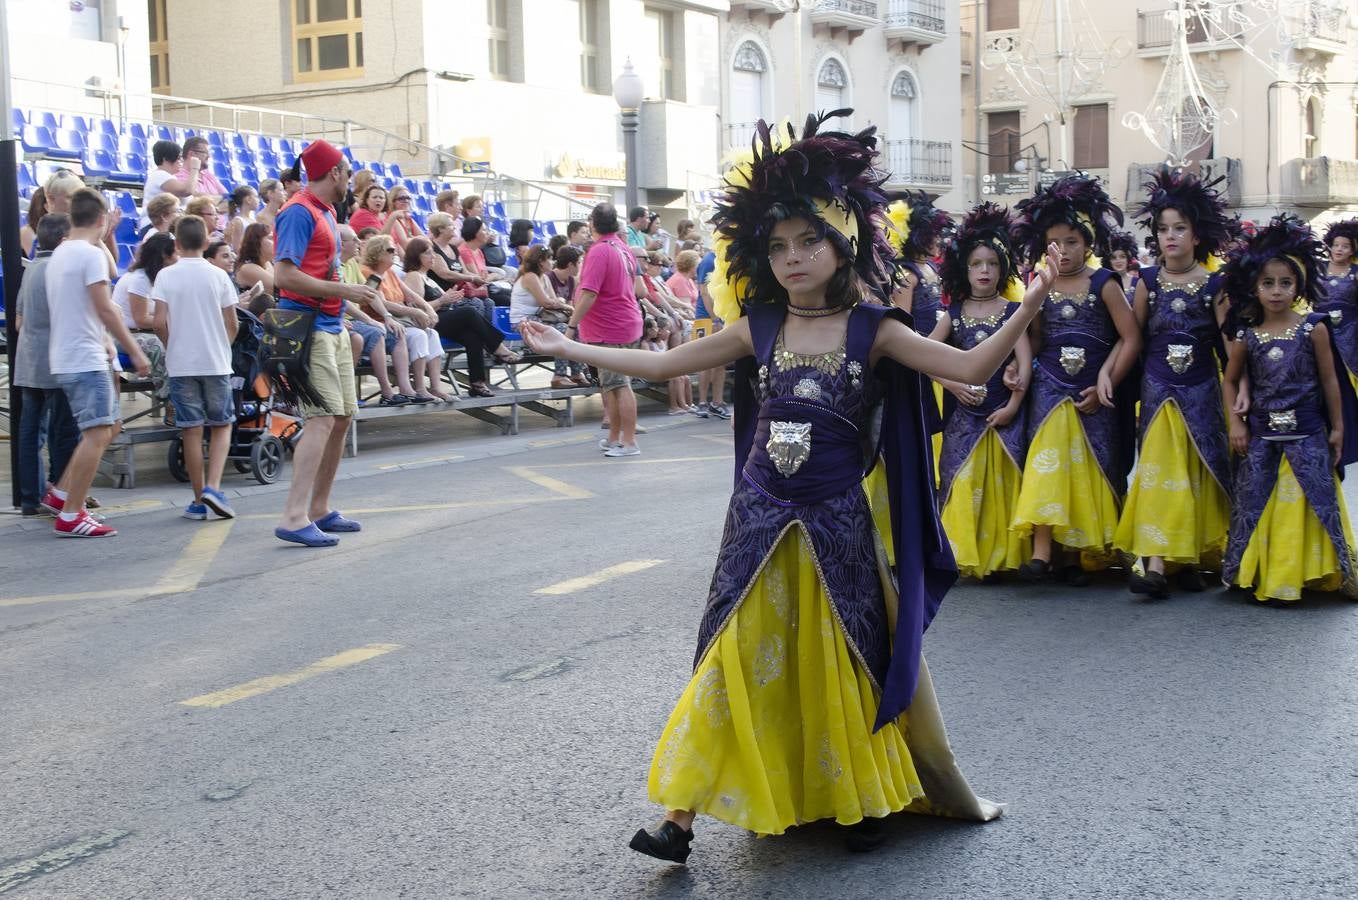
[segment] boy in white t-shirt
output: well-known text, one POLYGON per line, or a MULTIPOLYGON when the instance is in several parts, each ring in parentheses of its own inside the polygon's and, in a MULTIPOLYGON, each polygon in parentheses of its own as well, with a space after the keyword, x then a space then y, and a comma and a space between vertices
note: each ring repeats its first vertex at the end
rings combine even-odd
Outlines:
POLYGON ((223 518, 235 517, 219 487, 230 443, 231 424, 234 420, 234 405, 231 388, 231 346, 238 329, 236 313, 237 293, 228 275, 202 257, 208 242, 207 226, 202 218, 190 214, 179 219, 174 229, 179 262, 160 271, 150 294, 155 304, 155 328, 165 346, 170 397, 181 434, 185 465, 189 473, 195 497, 183 514, 186 519, 206 520, 208 508, 223 518), (204 426, 210 431, 206 478, 202 446, 204 426))
POLYGON ((86 511, 84 502, 101 458, 120 424, 118 394, 111 368, 112 358, 107 336, 110 332, 127 353, 138 375, 147 377, 150 364, 124 324, 120 310, 110 298, 110 259, 101 244, 108 220, 108 209, 102 194, 83 187, 71 194, 69 213, 72 227, 68 239, 54 250, 44 273, 51 321, 49 340, 49 368, 64 392, 81 431, 81 439, 59 483, 41 502, 47 508, 60 510, 53 531, 60 537, 105 537, 118 533, 86 511))

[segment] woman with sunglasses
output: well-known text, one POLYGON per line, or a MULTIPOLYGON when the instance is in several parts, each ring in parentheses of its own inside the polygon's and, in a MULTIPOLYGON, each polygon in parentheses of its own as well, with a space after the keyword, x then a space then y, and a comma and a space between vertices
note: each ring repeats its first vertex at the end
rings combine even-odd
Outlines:
POLYGON ((424 236, 424 231, 414 218, 412 212, 413 198, 410 192, 404 186, 398 185, 389 193, 385 209, 386 219, 384 229, 394 240, 399 251, 403 254, 407 244, 411 239, 424 236))

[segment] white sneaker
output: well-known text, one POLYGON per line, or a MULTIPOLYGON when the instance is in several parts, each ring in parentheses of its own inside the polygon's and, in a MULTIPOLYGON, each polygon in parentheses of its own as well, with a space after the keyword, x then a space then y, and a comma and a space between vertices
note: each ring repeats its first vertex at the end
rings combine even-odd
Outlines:
POLYGON ((616 443, 611 442, 606 438, 599 440, 599 449, 603 451, 607 451, 616 447, 622 446, 620 442, 616 443))
POLYGON ((605 451, 605 457, 614 458, 636 456, 641 455, 640 449, 635 445, 626 445, 618 444, 605 451))

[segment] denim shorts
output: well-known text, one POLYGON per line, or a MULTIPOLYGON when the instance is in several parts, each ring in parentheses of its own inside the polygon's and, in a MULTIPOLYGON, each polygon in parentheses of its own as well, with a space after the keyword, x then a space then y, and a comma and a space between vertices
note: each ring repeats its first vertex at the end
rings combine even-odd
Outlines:
POLYGON ((384 341, 387 333, 385 329, 375 326, 359 320, 353 320, 350 324, 351 330, 362 338, 363 342, 361 356, 362 360, 369 360, 372 350, 378 345, 379 341, 384 341))
POLYGON ((217 427, 231 424, 234 420, 234 404, 230 387, 231 376, 225 375, 209 376, 170 376, 169 381, 170 397, 175 413, 175 425, 180 428, 199 427, 217 427))
POLYGON ((73 415, 80 430, 84 430, 95 427, 111 425, 121 420, 119 396, 114 384, 114 376, 109 369, 94 371, 53 375, 65 394, 73 415))

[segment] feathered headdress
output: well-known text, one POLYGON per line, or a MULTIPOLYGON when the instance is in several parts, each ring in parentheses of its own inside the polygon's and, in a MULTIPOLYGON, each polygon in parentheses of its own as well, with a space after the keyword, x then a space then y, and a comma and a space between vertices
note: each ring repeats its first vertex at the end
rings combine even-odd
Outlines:
POLYGON ((884 234, 885 174, 875 168, 877 139, 874 126, 855 134, 819 130, 828 119, 852 114, 852 110, 842 109, 808 116, 799 139, 790 122, 784 126, 785 134, 771 129, 765 121, 758 121, 750 155, 736 162, 725 178, 725 190, 716 202, 712 219, 716 263, 709 287, 716 315, 734 322, 746 302, 776 302, 787 295, 774 276, 768 257, 769 235, 778 222, 800 217, 809 220, 851 264, 870 289, 885 297, 893 278, 892 251, 884 234))
POLYGON ((1306 222, 1292 214, 1279 214, 1232 254, 1224 270, 1224 286, 1234 313, 1255 301, 1255 284, 1264 265, 1271 260, 1280 259, 1288 263, 1300 280, 1299 298, 1314 304, 1323 298, 1324 290, 1321 280, 1325 264, 1324 247, 1306 222))
POLYGON ((924 192, 914 193, 907 191, 892 195, 893 199, 887 208, 887 217, 890 224, 887 237, 897 258, 909 260, 926 258, 931 255, 930 249, 935 241, 946 236, 953 226, 953 220, 948 213, 935 207, 930 199, 924 192))
POLYGON ((1135 237, 1129 232, 1119 229, 1115 229, 1110 232, 1108 243, 1108 253, 1104 258, 1104 268, 1111 268, 1111 259, 1114 252, 1122 251, 1128 257, 1129 261, 1136 260, 1139 255, 1139 248, 1135 237))
POLYGON ((1123 213, 1111 200, 1096 178, 1081 172, 1063 177, 1049 186, 1039 188, 1035 195, 1016 204, 1019 217, 1014 230, 1014 244, 1017 251, 1030 263, 1036 264, 1046 252, 1046 231, 1056 225, 1067 225, 1083 234, 1093 254, 1102 257, 1108 255, 1107 244, 1111 228, 1123 222, 1123 213))
POLYGON ((1227 203, 1216 187, 1225 181, 1224 175, 1206 183, 1191 173, 1162 166, 1143 187, 1148 197, 1134 213, 1139 217, 1138 224, 1150 233, 1146 246, 1156 256, 1160 256, 1156 228, 1160 214, 1168 209, 1175 209, 1189 222, 1198 241, 1193 253, 1197 262, 1206 262, 1211 255, 1219 255, 1229 249, 1242 233, 1239 217, 1226 214, 1227 203))
POLYGON ((945 250, 939 274, 944 293, 952 301, 960 301, 969 296, 971 290, 968 275, 968 259, 977 247, 988 247, 997 254, 1000 264, 999 278, 996 283, 999 291, 1009 299, 1019 299, 1012 295, 1021 287, 1010 237, 1014 219, 1007 209, 990 201, 975 206, 964 218, 945 250))
POLYGON ((1335 221, 1326 230, 1323 241, 1326 248, 1331 247, 1335 238, 1340 237, 1348 238, 1355 251, 1355 255, 1358 255, 1358 218, 1335 221))

